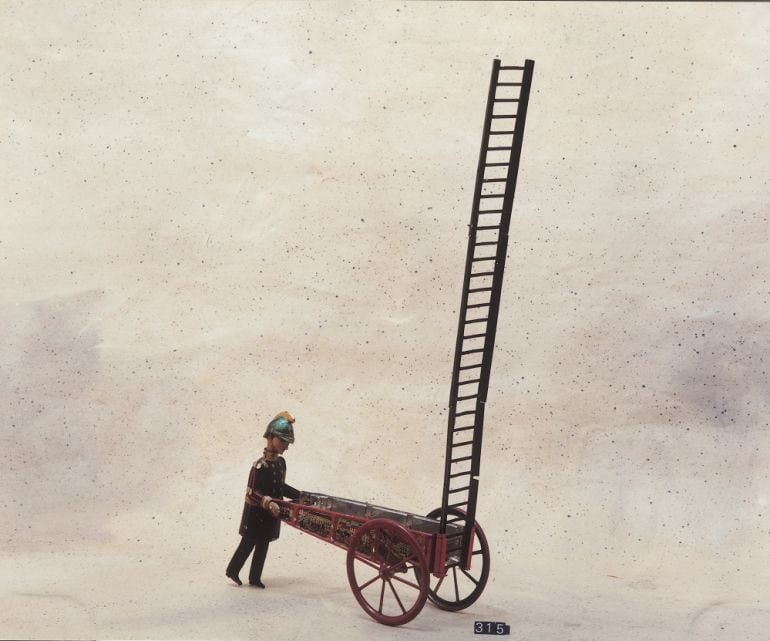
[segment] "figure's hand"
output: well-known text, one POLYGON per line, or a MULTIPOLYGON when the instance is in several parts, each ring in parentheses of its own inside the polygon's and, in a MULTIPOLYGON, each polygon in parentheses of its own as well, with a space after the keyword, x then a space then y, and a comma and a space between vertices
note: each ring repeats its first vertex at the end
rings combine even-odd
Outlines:
POLYGON ((261 504, 263 508, 267 510, 276 518, 279 514, 280 510, 278 505, 274 502, 270 496, 265 495, 262 499, 261 504))

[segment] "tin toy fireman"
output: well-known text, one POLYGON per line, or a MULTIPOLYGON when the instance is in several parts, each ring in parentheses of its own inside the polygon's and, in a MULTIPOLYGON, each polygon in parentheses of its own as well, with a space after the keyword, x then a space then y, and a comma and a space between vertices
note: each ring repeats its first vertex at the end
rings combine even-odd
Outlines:
POLYGON ((264 588, 261 577, 268 549, 269 543, 278 539, 280 531, 279 509, 273 498, 281 499, 285 497, 294 500, 299 498, 300 492, 285 483, 286 464, 282 455, 294 441, 293 425, 296 418, 289 412, 284 411, 279 413, 270 421, 264 434, 266 445, 262 457, 253 464, 250 472, 239 532, 241 540, 226 570, 226 576, 238 585, 242 585, 239 573, 250 553, 253 553, 249 574, 249 585, 264 588), (256 497, 262 495, 261 501, 256 497))

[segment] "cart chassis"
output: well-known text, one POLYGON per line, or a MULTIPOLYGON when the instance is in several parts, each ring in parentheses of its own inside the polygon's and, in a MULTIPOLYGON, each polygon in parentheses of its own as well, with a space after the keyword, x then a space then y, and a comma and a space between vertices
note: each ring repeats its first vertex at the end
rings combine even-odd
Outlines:
MULTIPOLYGON (((352 592, 364 611, 377 621, 387 625, 402 625, 417 616, 427 599, 441 609, 453 611, 464 609, 476 600, 484 589, 489 573, 489 549, 484 533, 475 521, 468 536, 464 536, 464 525, 451 523, 442 533, 440 521, 441 507, 423 516, 343 498, 303 491, 298 501, 271 499, 278 507, 278 518, 288 525, 347 551, 347 575, 352 592), (469 550, 461 549, 464 541, 471 541, 469 550)), ((458 517, 465 517, 460 510, 454 509, 450 512, 458 517)), ((264 497, 255 493, 254 498, 259 502, 264 497)))

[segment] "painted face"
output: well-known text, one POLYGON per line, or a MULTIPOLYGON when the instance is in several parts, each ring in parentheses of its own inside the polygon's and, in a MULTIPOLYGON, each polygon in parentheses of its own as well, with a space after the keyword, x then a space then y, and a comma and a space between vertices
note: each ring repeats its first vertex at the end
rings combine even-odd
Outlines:
POLYGON ((277 451, 282 454, 288 449, 289 443, 277 436, 271 436, 271 448, 277 451))

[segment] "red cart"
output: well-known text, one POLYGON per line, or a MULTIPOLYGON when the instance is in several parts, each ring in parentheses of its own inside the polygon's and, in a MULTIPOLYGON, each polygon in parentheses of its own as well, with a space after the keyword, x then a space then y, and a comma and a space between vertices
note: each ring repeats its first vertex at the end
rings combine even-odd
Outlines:
POLYGON ((475 518, 484 416, 498 316, 509 229, 534 62, 526 59, 524 66, 503 66, 497 58, 493 63, 472 212, 449 405, 444 481, 441 506, 425 517, 323 494, 304 493, 298 502, 278 501, 282 522, 347 550, 347 570, 350 586, 361 607, 379 623, 399 626, 416 617, 428 599, 444 610, 462 610, 476 601, 483 591, 489 575, 490 557, 487 539, 475 518))
MULTIPOLYGON (((352 500, 312 493, 304 493, 298 502, 274 500, 279 506, 281 519, 284 523, 332 544, 347 550, 347 570, 350 587, 362 608, 378 622, 389 625, 400 625, 414 619, 428 599, 444 610, 460 610, 474 602, 484 589, 489 573, 489 548, 483 531, 475 522, 472 526, 468 549, 462 549, 464 527, 459 523, 448 523, 445 533, 440 531, 440 507, 426 516, 419 516, 352 500)), ((464 519, 463 511, 454 509, 450 513, 464 519)))

